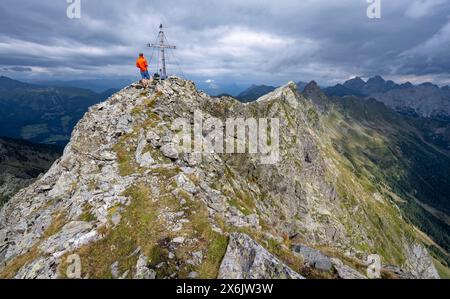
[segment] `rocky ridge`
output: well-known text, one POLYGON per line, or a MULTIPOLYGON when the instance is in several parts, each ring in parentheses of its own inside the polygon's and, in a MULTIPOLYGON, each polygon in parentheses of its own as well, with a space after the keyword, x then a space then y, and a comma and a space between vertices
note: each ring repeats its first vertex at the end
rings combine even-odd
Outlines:
MULTIPOLYGON (((111 96, 107 101, 92 107, 77 125, 61 159, 38 181, 18 193, 0 212, 0 277, 33 278, 67 277, 68 257, 75 254, 81 258, 81 277, 100 278, 211 278, 219 277, 280 278, 320 277, 327 278, 359 278, 364 276, 365 259, 368 254, 381 253, 384 264, 393 264, 417 278, 431 278, 437 275, 428 253, 418 241, 412 229, 402 218, 397 208, 382 195, 367 191, 357 177, 345 168, 339 155, 329 143, 325 119, 312 94, 320 91, 316 85, 307 86, 310 96, 299 94, 292 82, 252 103, 244 104, 227 97, 216 99, 197 91, 192 82, 173 77, 145 90, 140 85, 132 85, 111 96), (192 121, 195 110, 222 120, 229 118, 278 118, 280 122, 280 161, 275 164, 260 164, 261 155, 245 154, 225 154, 216 151, 206 154, 179 153, 174 143, 178 131, 172 127, 173 121, 181 116, 192 121), (307 262, 308 257, 296 253, 292 246, 300 244, 317 248, 334 260, 326 268, 307 262), (383 230, 371 219, 375 217, 388 229, 383 230)), ((225 135, 225 140, 236 138, 232 135, 225 135)))

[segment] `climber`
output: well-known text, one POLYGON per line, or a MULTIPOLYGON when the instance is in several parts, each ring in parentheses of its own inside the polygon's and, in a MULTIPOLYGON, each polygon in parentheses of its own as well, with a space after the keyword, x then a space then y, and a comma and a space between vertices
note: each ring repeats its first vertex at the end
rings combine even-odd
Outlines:
POLYGON ((148 64, 146 59, 145 58, 143 53, 141 53, 140 52, 139 57, 136 62, 136 67, 140 69, 141 76, 144 81, 144 79, 149 80, 150 78, 150 76, 148 70, 148 64))

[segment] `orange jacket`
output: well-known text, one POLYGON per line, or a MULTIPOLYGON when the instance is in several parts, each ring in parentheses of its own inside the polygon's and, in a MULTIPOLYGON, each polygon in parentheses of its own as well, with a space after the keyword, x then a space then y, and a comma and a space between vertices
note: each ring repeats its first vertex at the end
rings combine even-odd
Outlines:
POLYGON ((142 71, 147 71, 148 69, 148 65, 147 60, 143 57, 139 57, 136 62, 136 67, 140 69, 142 71))

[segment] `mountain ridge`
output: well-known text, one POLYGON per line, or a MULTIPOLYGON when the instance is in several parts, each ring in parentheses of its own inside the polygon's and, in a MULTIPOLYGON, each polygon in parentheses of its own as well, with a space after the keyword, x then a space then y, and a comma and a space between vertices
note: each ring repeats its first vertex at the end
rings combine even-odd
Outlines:
POLYGON ((383 264, 405 267, 413 277, 438 277, 427 251, 413 229, 386 196, 387 192, 373 188, 373 183, 354 174, 343 155, 331 145, 327 110, 330 104, 312 83, 305 90, 310 93, 307 97, 297 92, 297 86, 292 82, 251 103, 243 104, 230 98, 212 98, 198 91, 192 82, 172 77, 146 90, 136 85, 123 89, 104 102, 93 106, 76 127, 61 159, 38 181, 18 193, 0 212, 0 235, 5 243, 0 249, 1 277, 50 278, 64 277, 65 258, 70 254, 78 254, 82 262, 82 276, 93 278, 143 278, 214 278, 226 268, 233 277, 273 278, 280 269, 292 276, 311 276, 335 278, 349 271, 355 276, 364 277, 364 257, 375 252, 383 256, 383 264), (260 165, 252 154, 232 155, 217 152, 201 155, 177 152, 172 141, 176 132, 169 124, 181 116, 191 119, 194 109, 222 120, 232 117, 280 117, 280 161, 273 165, 260 165), (239 262, 243 260, 235 253, 248 250, 238 244, 251 244, 264 266, 249 270, 239 262), (307 262, 309 256, 303 249, 296 252, 291 248, 295 243, 319 248, 333 259, 325 258, 325 263, 307 262), (35 214, 32 221, 26 215, 35 214))
POLYGON ((428 82, 417 85, 414 85, 409 82, 398 84, 390 80, 386 81, 380 76, 374 76, 365 81, 358 77, 349 80, 342 84, 338 84, 334 86, 324 89, 326 94, 332 96, 340 96, 351 95, 368 98, 374 98, 401 113, 408 113, 409 110, 415 113, 419 116, 429 118, 450 120, 450 92, 445 86, 441 88, 434 84, 428 82))

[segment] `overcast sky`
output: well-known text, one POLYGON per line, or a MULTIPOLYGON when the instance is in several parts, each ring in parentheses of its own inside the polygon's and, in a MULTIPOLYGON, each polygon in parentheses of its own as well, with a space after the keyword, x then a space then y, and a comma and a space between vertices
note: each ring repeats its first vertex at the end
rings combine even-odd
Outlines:
MULTIPOLYGON (((381 20, 368 19, 366 11, 369 4, 364 0, 203 0, 164 1, 140 0, 81 0, 81 19, 69 19, 66 14, 68 5, 65 0, 2 0, 0 11, 0 74, 17 78, 53 78, 57 79, 94 78, 117 76, 138 76, 134 63, 138 52, 142 51, 150 58, 152 51, 144 46, 155 40, 160 22, 166 25, 168 41, 178 46, 175 55, 187 79, 226 83, 230 82, 280 84, 289 80, 300 81, 315 80, 324 85, 337 83, 357 75, 367 77, 379 74, 387 78, 402 82, 409 80, 415 83, 429 81, 442 85, 450 83, 450 0, 382 0, 381 20)), ((169 73, 181 73, 177 65, 169 65, 169 73)), ((169 61, 174 62, 173 56, 169 54, 169 61)), ((151 67, 156 66, 153 59, 151 67)))

